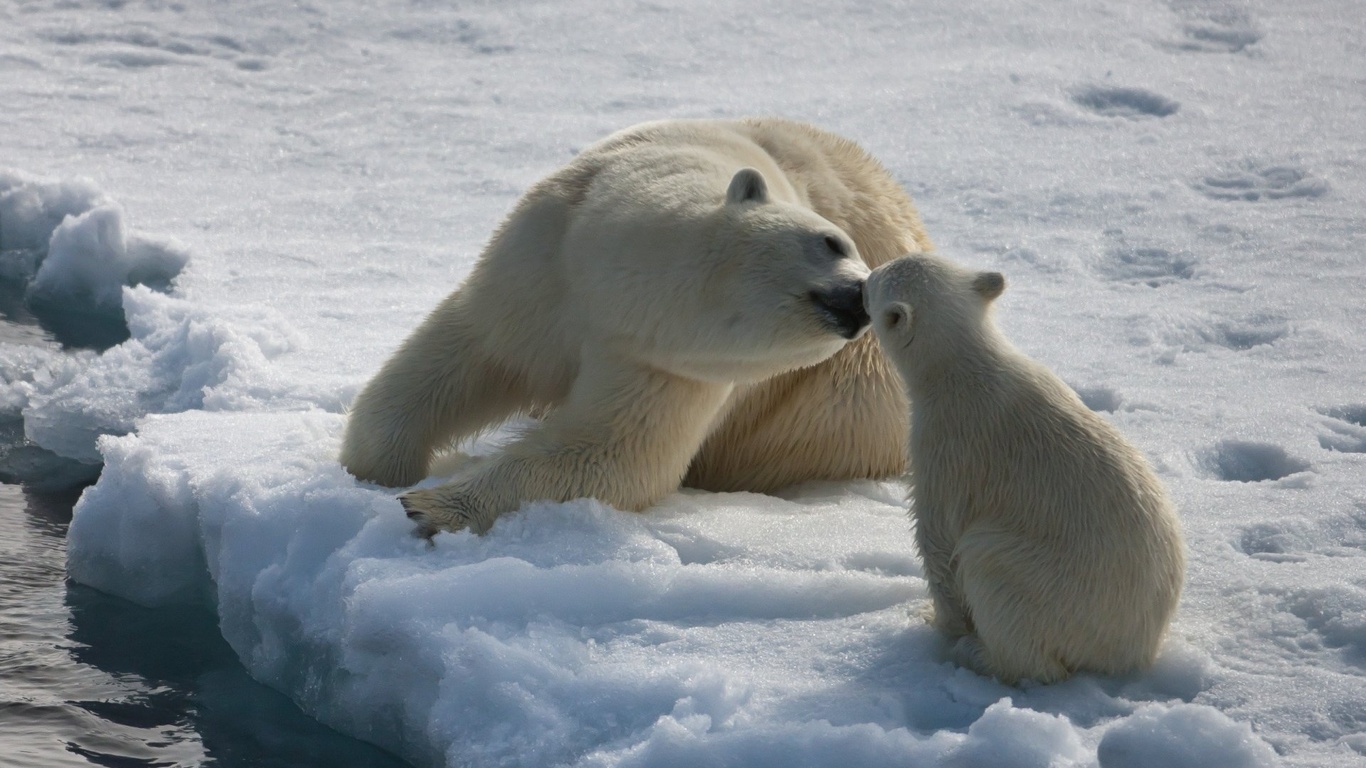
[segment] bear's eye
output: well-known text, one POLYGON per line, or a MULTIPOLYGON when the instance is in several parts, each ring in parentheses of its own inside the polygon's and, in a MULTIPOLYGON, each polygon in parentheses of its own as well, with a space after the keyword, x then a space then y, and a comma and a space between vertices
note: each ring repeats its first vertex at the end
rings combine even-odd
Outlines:
POLYGON ((826 235, 824 241, 827 249, 839 257, 843 257, 847 255, 845 246, 837 237, 826 235))

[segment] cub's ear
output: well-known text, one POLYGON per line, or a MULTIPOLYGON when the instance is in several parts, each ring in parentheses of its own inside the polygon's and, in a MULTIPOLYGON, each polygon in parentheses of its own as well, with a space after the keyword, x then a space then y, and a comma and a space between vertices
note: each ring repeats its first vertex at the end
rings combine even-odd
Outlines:
POLYGON ((912 307, 902 302, 893 302, 883 310, 877 320, 883 330, 889 332, 906 333, 911 326, 915 316, 912 307))
POLYGON ((760 172, 755 169, 746 167, 737 172, 730 183, 727 193, 727 202, 731 204, 746 202, 764 203, 768 201, 768 192, 766 183, 760 172))
POLYGON ((992 301, 1001 295, 1005 288, 1005 278, 1000 272, 980 272, 975 277, 972 284, 973 289, 986 301, 992 301))

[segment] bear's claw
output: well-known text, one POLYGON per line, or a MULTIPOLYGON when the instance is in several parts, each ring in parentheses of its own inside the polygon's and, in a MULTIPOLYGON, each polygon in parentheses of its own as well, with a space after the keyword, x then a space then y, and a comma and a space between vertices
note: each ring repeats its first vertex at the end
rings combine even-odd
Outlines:
POLYGON ((442 531, 458 531, 468 529, 476 533, 482 533, 485 529, 473 524, 474 518, 458 494, 453 494, 439 486, 438 488, 409 491, 400 495, 398 499, 409 519, 414 521, 418 526, 417 531, 420 535, 429 538, 442 531))
POLYGON ((407 497, 402 495, 397 498, 403 507, 408 518, 418 525, 414 530, 414 535, 430 540, 440 529, 430 523, 430 519, 426 513, 418 509, 413 508, 412 503, 407 497))

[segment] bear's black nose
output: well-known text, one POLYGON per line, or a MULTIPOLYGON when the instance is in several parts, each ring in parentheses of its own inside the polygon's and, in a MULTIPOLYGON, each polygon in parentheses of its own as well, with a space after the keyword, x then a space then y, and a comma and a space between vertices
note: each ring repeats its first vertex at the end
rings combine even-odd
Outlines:
POLYGON ((835 286, 831 288, 811 291, 810 298, 818 311, 834 331, 846 339, 854 339, 863 328, 869 324, 870 319, 864 307, 863 284, 860 280, 835 286))

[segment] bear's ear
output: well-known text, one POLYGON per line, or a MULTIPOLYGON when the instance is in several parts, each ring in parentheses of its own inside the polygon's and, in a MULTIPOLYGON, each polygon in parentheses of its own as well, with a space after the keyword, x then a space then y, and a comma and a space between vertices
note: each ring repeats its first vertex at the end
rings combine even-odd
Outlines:
POLYGON ((768 199, 767 185, 762 175, 755 169, 746 167, 737 172, 730 183, 727 193, 727 202, 731 204, 746 202, 766 203, 768 199))
POLYGON ((1005 278, 1000 272, 980 272, 975 277, 972 284, 973 289, 986 301, 992 301, 1001 295, 1005 287, 1005 278))

